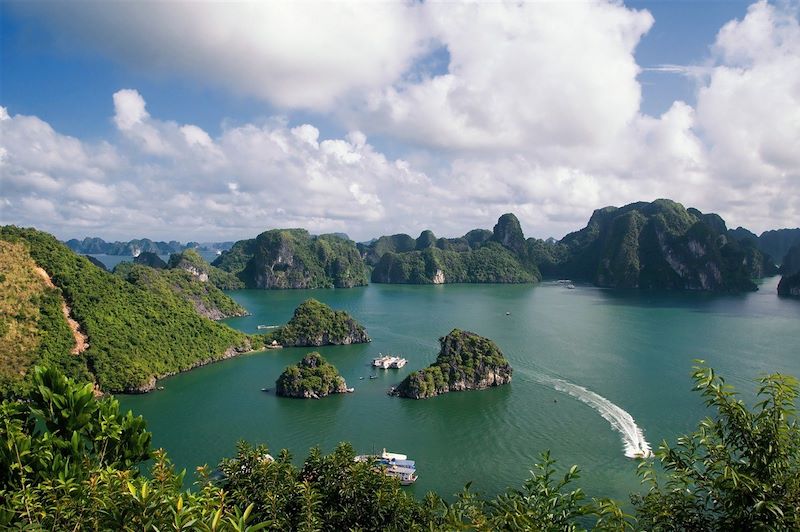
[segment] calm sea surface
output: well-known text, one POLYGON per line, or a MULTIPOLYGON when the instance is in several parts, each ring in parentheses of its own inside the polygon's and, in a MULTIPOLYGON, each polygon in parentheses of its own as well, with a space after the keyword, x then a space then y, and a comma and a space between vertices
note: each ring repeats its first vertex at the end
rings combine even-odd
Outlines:
POLYGON ((202 368, 159 382, 166 389, 143 396, 119 396, 122 406, 146 417, 156 446, 164 447, 179 467, 189 469, 234 454, 237 439, 266 444, 274 451, 287 447, 299 462, 314 445, 330 452, 339 441, 350 441, 360 453, 386 448, 417 460, 419 480, 411 489, 421 497, 428 489, 451 495, 468 482, 488 496, 522 484, 540 452, 548 448, 564 468, 577 463, 582 469, 581 486, 591 495, 606 495, 622 500, 639 487, 635 461, 625 457, 622 435, 610 422, 625 425, 624 413, 630 414, 652 446, 692 429, 706 412, 689 378, 693 358, 703 358, 752 400, 753 378, 767 372, 786 372, 800 377, 800 303, 775 296, 776 278, 766 280, 758 292, 741 295, 661 294, 605 290, 582 285, 571 291, 559 284, 410 286, 381 285, 339 290, 234 291, 229 294, 253 314, 227 321, 232 327, 255 333, 258 325, 285 324, 298 304, 310 296, 350 313, 366 327, 374 342, 364 345, 319 348, 357 392, 316 401, 281 398, 260 389, 273 387, 284 367, 297 361, 310 349, 296 348, 252 354, 202 368), (412 371, 435 360, 439 338, 457 326, 494 339, 515 369, 511 385, 484 391, 454 393, 420 402, 386 396, 386 391, 412 371), (554 379, 581 386, 620 408, 600 416, 605 405, 555 390, 554 379), (402 370, 372 370, 369 361, 380 353, 399 354, 410 361, 402 370))

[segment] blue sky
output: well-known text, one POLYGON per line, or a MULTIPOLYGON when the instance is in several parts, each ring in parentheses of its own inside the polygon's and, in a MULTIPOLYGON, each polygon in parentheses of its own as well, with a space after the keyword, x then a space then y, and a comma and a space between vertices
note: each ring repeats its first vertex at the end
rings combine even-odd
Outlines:
POLYGON ((797 2, 646 2, 477 6, 437 13, 438 5, 391 5, 392 14, 342 2, 313 24, 308 3, 305 11, 263 5, 245 14, 198 9, 188 15, 172 4, 128 4, 122 9, 95 4, 0 3, 0 103, 9 115, 0 142, 4 153, 1 222, 35 225, 65 238, 98 235, 110 238, 155 237, 187 239, 241 238, 273 226, 302 225, 314 231, 344 231, 361 238, 403 230, 414 233, 428 227, 451 236, 476 226, 489 227, 500 213, 515 211, 529 236, 560 236, 583 225, 595 207, 663 196, 724 215, 730 223, 759 230, 794 224, 800 215, 796 189, 785 192, 798 178, 793 110, 763 117, 764 132, 752 131, 753 113, 764 111, 752 97, 759 86, 772 85, 774 101, 791 106, 799 100, 788 72, 774 84, 776 60, 791 70, 797 59, 797 2), (45 164, 28 151, 38 136, 53 160, 45 164), (736 162, 736 141, 764 147, 736 162), (696 78, 663 69, 664 65, 695 68, 696 78), (773 148, 775 131, 790 131, 784 145, 773 148), (741 114, 722 127, 727 105, 741 114), (267 27, 277 19, 285 22, 261 32, 259 16, 267 27))

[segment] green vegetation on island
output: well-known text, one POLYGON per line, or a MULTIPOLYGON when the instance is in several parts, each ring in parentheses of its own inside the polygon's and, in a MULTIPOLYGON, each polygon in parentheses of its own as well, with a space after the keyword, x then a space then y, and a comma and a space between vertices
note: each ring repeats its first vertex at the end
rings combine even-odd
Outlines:
POLYGON ((133 263, 139 265, 147 266, 151 268, 158 269, 164 269, 167 267, 167 263, 156 254, 151 252, 143 252, 133 258, 133 263))
POLYGON ((415 242, 412 250, 408 235, 395 235, 391 237, 382 237, 361 250, 367 261, 375 261, 371 281, 379 283, 422 284, 464 283, 524 283, 535 282, 541 279, 539 270, 528 254, 526 242, 517 219, 513 214, 505 214, 499 220, 493 231, 474 230, 459 238, 453 239, 436 238, 431 231, 424 231, 415 242))
POLYGON ((797 379, 777 373, 760 378, 756 405, 749 409, 712 369, 700 366, 693 373, 695 388, 715 414, 700 422, 697 430, 661 447, 638 467, 645 491, 632 494, 634 515, 628 515, 612 499, 589 499, 576 484, 580 476, 577 465, 562 471, 545 451, 524 484, 488 499, 470 490, 469 485, 449 502, 432 492, 420 500, 401 488, 398 481, 374 470, 368 463, 356 462, 353 446, 343 442, 328 456, 313 448, 300 467, 294 466, 291 454, 283 449, 273 458, 266 447, 240 443, 235 456, 220 463, 221 479, 212 481, 207 467, 200 467, 195 490, 183 490, 183 473, 177 474, 163 451, 151 449, 151 437, 142 418, 122 413, 113 397, 94 398, 91 385, 77 385, 54 370, 38 368, 33 372, 33 385, 24 397, 0 403, 0 524, 1 528, 43 530, 203 530, 207 531, 306 530, 432 531, 557 530, 797 530, 800 526, 800 434, 796 413, 797 379), (150 458, 153 462, 149 475, 143 475, 139 468, 150 458))
POLYGON ((701 212, 662 198, 651 203, 639 202, 620 207, 608 207, 596 210, 585 228, 569 234, 560 240, 525 238, 517 218, 512 214, 503 214, 492 231, 476 229, 459 238, 437 238, 429 231, 425 231, 415 240, 403 234, 380 238, 358 246, 365 261, 373 267, 372 282, 423 284, 493 282, 503 283, 534 282, 543 278, 569 278, 607 287, 680 290, 726 291, 747 291, 757 289, 753 280, 776 274, 775 259, 764 250, 793 241, 795 229, 764 232, 760 238, 742 227, 729 231, 724 220, 717 214, 701 212))
POLYGON ((490 340, 471 332, 453 329, 448 335, 439 339, 441 347, 435 363, 424 369, 412 372, 396 387, 389 392, 394 395, 416 399, 424 399, 453 391, 476 390, 511 383, 513 370, 496 344, 490 340))
POLYGON ((561 241, 550 245, 549 255, 555 262, 550 267, 557 276, 589 281, 599 286, 625 288, 720 291, 745 291, 757 289, 753 280, 767 274, 774 266, 752 243, 728 237, 724 222, 719 216, 700 213, 669 200, 657 200, 651 203, 633 203, 620 208, 610 207, 596 210, 585 228, 564 237, 561 241))
POLYGON ((29 370, 36 364, 44 364, 82 380, 92 380, 84 359, 70 354, 76 344, 62 308, 65 303, 60 290, 47 281, 32 258, 24 242, 13 242, 3 239, 0 234, 0 397, 6 396, 30 386, 29 370))
POLYGON ((214 261, 213 265, 236 276, 249 288, 271 289, 276 288, 348 288, 367 284, 367 269, 354 243, 337 235, 311 236, 305 229, 276 229, 262 233, 254 239, 237 241, 229 251, 224 252, 214 261))
POLYGON ((113 273, 136 286, 155 292, 163 296, 167 296, 172 293, 192 305, 196 312, 202 316, 213 320, 217 320, 229 317, 246 315, 247 311, 209 281, 201 278, 184 269, 157 269, 143 265, 121 262, 115 268, 113 273))
POLYGON ((193 249, 187 249, 182 252, 172 254, 169 258, 167 267, 170 269, 183 270, 189 273, 202 282, 209 282, 221 290, 234 290, 244 288, 244 283, 234 275, 211 265, 201 257, 199 253, 193 249))
POLYGON ((136 285, 97 267, 83 257, 76 254, 49 234, 30 229, 5 226, 0 229, 0 241, 24 252, 0 284, 4 291, 11 286, 24 286, 25 297, 12 296, 12 304, 21 306, 20 311, 2 317, 3 344, 12 334, 17 345, 27 346, 23 353, 17 346, 3 352, 2 367, 15 366, 14 372, 4 372, 4 377, 10 379, 5 391, 23 389, 33 364, 46 363, 79 380, 91 380, 104 392, 142 392, 154 389, 156 378, 185 370, 249 350, 253 339, 242 333, 200 316, 191 304, 170 290, 155 290, 136 285), (75 341, 62 309, 62 303, 88 340, 85 351, 74 355, 75 341), (30 275, 31 268, 41 267, 53 288, 44 287, 30 275))
POLYGON ((284 346, 305 347, 331 345, 343 345, 361 343, 366 343, 371 341, 365 329, 346 312, 334 310, 327 305, 314 299, 308 299, 296 308, 291 319, 287 324, 271 334, 270 339, 276 340, 279 344, 284 346))
POLYGON ((345 381, 336 368, 317 352, 312 352, 305 355, 301 361, 296 364, 288 366, 276 381, 276 395, 297 398, 318 399, 332 394, 349 392, 345 381))

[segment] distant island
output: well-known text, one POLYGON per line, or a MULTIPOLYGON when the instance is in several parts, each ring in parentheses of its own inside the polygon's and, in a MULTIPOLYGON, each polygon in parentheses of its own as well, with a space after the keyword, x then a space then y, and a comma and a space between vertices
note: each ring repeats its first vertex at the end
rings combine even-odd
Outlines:
MULTIPOLYGON (((474 229, 457 238, 440 238, 427 229, 416 238, 406 234, 395 234, 356 244, 343 232, 316 236, 303 229, 271 229, 254 238, 212 245, 226 248, 213 263, 218 289, 233 289, 242 287, 266 289, 349 288, 374 283, 407 284, 486 283, 534 283, 544 279, 571 279, 603 287, 720 292, 755 291, 757 279, 777 274, 777 267, 792 245, 800 244, 800 228, 765 231, 759 236, 742 227, 730 230, 719 215, 688 208, 666 198, 648 202, 638 202, 619 207, 606 207, 595 210, 585 227, 558 240, 526 238, 517 217, 511 213, 503 214, 492 229, 474 229), (218 280, 223 272, 227 275, 224 282, 218 280)), ((72 240, 67 243, 80 252, 132 253, 153 267, 161 267, 161 256, 183 246, 177 242, 154 242, 144 239, 104 246, 101 239, 88 238, 83 241, 72 240)), ((205 248, 192 241, 181 252, 205 248)))
POLYGON ((371 280, 377 283, 421 284, 467 283, 528 283, 540 280, 541 275, 537 266, 531 259, 518 219, 511 213, 502 216, 492 231, 474 230, 459 238, 452 239, 438 238, 430 231, 424 231, 415 241, 407 235, 396 235, 380 238, 371 244, 360 247, 366 261, 374 262, 371 280))
POLYGON ((339 375, 338 370, 316 351, 305 355, 301 361, 294 365, 288 366, 276 381, 276 394, 280 396, 310 399, 318 399, 332 394, 352 392, 352 389, 348 389, 344 378, 339 375))
POLYGON ((513 370, 496 344, 490 340, 471 332, 454 329, 447 335, 439 339, 440 351, 435 362, 426 368, 409 374, 400 384, 390 391, 391 395, 416 399, 425 399, 453 391, 478 390, 507 384, 511 382, 513 370))
POLYGON ((269 335, 269 339, 274 339, 281 345, 288 347, 303 347, 333 345, 344 345, 371 342, 365 328, 357 322, 344 311, 335 311, 325 304, 313 299, 308 299, 295 309, 293 316, 287 324, 269 335))
POLYGON ((121 256, 137 256, 144 252, 148 252, 160 255, 168 255, 174 253, 178 253, 187 249, 193 249, 203 251, 220 251, 229 249, 234 242, 220 242, 206 243, 190 242, 183 244, 177 241, 154 241, 146 238, 142 239, 135 239, 125 242, 118 241, 108 242, 98 237, 87 237, 82 240, 74 239, 67 240, 65 244, 74 251, 81 254, 101 254, 121 256))
POLYGON ((334 288, 346 288, 366 285, 368 281, 367 269, 354 243, 338 234, 313 236, 303 229, 278 229, 264 232, 252 239, 238 241, 228 250, 223 253, 211 264, 238 277, 246 287, 267 289, 334 288))

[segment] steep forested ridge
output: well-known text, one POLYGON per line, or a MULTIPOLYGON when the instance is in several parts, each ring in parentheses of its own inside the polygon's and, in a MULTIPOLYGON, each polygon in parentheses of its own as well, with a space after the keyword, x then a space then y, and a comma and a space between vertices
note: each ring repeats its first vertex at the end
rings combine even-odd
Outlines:
MULTIPOLYGON (((0 229, 0 240, 26 248, 35 265, 46 271, 56 289, 45 292, 45 296, 59 294, 70 308, 71 317, 78 322, 89 343, 88 349, 79 355, 68 355, 74 343, 64 346, 63 322, 56 317, 52 318, 52 331, 60 331, 61 342, 48 342, 48 352, 42 342, 28 362, 33 363, 41 359, 56 359, 69 375, 82 379, 89 376, 105 391, 143 391, 152 389, 156 376, 173 373, 250 349, 250 339, 244 334, 200 316, 189 303, 170 291, 151 290, 137 286, 99 268, 83 257, 76 254, 49 234, 30 229, 5 226, 0 229)), ((39 304, 39 313, 48 316, 53 315, 55 303, 39 304)), ((23 320, 13 316, 14 327, 23 320)))

